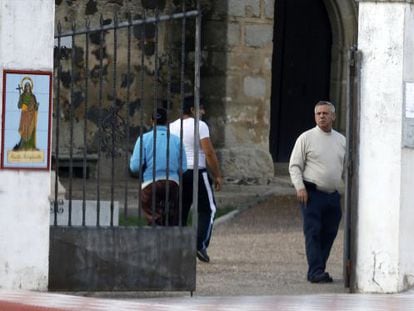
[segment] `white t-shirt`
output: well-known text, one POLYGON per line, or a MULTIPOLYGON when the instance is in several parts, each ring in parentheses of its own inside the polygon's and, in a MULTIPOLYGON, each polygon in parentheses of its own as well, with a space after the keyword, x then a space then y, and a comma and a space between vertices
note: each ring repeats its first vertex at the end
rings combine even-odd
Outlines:
MULTIPOLYGON (((183 120, 183 144, 185 149, 187 160, 187 169, 194 169, 194 128, 195 118, 188 118, 183 120)), ((199 123, 199 138, 198 142, 202 139, 209 137, 209 131, 208 127, 206 123, 200 120, 199 123)), ((170 133, 180 137, 181 119, 178 119, 170 124, 170 133)), ((206 161, 205 154, 201 147, 199 143, 199 155, 198 168, 206 168, 206 161)))

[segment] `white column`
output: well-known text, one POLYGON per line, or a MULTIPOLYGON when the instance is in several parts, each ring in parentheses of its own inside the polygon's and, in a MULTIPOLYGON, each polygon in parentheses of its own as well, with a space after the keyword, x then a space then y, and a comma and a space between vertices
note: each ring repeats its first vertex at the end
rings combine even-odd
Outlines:
POLYGON ((414 36, 414 18, 412 1, 359 1, 359 24, 358 47, 362 53, 361 76, 361 102, 359 172, 359 189, 356 262, 356 290, 363 292, 388 293, 401 291, 414 285, 414 247, 412 241, 414 234, 414 154, 414 140, 407 136, 412 129, 405 126, 410 123, 405 107, 410 96, 406 97, 405 89, 409 90, 414 79, 414 46, 412 37, 414 36))
MULTIPOLYGON (((14 289, 47 290, 48 281, 49 225, 49 204, 48 197, 50 190, 50 172, 39 171, 0 170, 0 288, 14 289)), ((53 71, 54 24, 54 0, 0 0, 0 61, 1 77, 4 69, 53 71)), ((0 79, 0 91, 3 96, 3 79, 0 79)))

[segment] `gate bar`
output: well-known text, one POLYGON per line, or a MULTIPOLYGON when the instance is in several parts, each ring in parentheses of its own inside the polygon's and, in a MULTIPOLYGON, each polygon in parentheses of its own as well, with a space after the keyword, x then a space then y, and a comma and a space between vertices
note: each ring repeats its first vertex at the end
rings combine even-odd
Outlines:
MULTIPOLYGON (((83 184, 82 199, 83 197, 82 204, 82 226, 86 226, 86 195, 87 161, 87 128, 88 122, 86 116, 84 119, 84 132, 83 138, 84 142, 83 155, 83 184)), ((88 98, 89 82, 89 57, 86 57, 85 60, 85 100, 85 112, 89 111, 88 110, 88 104, 89 96, 88 98)), ((89 36, 85 33, 85 55, 89 55, 89 36)), ((88 30, 90 26, 89 20, 86 20, 86 29, 88 30)))
MULTIPOLYGON (((69 131, 70 129, 69 138, 70 145, 69 148, 69 200, 68 205, 69 203, 68 210, 68 226, 72 226, 72 204, 73 182, 73 152, 74 130, 74 97, 75 99, 74 90, 74 79, 76 71, 75 65, 76 53, 76 45, 75 38, 73 35, 72 39, 71 64, 71 77, 70 94, 71 98, 69 108, 69 116, 70 122, 69 131)), ((72 24, 72 30, 76 32, 76 25, 74 21, 72 24)))
POLYGON ((149 24, 157 22, 172 20, 177 19, 184 19, 190 17, 195 17, 199 15, 199 13, 196 9, 188 12, 175 13, 168 15, 164 15, 157 17, 150 17, 133 21, 131 23, 127 22, 122 22, 115 26, 114 24, 107 25, 103 25, 101 16, 101 27, 96 28, 92 28, 88 30, 84 29, 80 30, 74 30, 67 32, 58 34, 55 38, 61 37, 67 37, 76 35, 85 34, 89 32, 94 32, 110 30, 124 28, 131 26, 136 26, 145 24, 149 24))
MULTIPOLYGON (((182 187, 183 179, 183 173, 184 173, 182 168, 183 164, 183 157, 184 155, 182 151, 183 149, 183 117, 184 99, 184 95, 185 60, 185 52, 186 38, 185 34, 186 28, 186 18, 183 18, 181 22, 181 46, 180 57, 181 55, 180 62, 180 91, 181 103, 180 116, 179 114, 180 120, 180 151, 179 160, 180 158, 179 177, 179 226, 182 226, 182 222, 186 223, 188 221, 182 219, 182 213, 183 191, 182 187)), ((182 2, 182 9, 185 13, 185 1, 182 2)), ((194 156, 196 155, 196 151, 194 149, 194 156)), ((195 160, 194 158, 194 163, 196 163, 195 160)))
POLYGON ((126 80, 127 86, 126 101, 127 111, 126 115, 125 132, 125 177, 124 210, 124 218, 127 219, 128 215, 128 192, 129 184, 128 184, 130 153, 129 149, 130 135, 129 127, 130 125, 130 120, 129 113, 131 105, 130 100, 130 89, 131 67, 131 18, 132 18, 130 13, 128 16, 128 24, 129 22, 127 37, 127 76, 126 80))
MULTIPOLYGON (((140 78, 141 79, 140 84, 140 93, 141 97, 140 106, 140 114, 139 118, 140 118, 139 126, 140 132, 139 137, 140 135, 140 141, 143 142, 144 127, 144 87, 145 77, 144 70, 142 68, 140 78)), ((145 56, 144 49, 145 51, 145 40, 146 24, 144 23, 141 28, 141 37, 140 41, 141 57, 140 61, 141 67, 144 68, 145 56)), ((142 173, 138 180, 138 217, 141 218, 142 208, 142 173)), ((140 161, 139 166, 141 170, 143 163, 143 143, 141 143, 140 146, 139 155, 140 161)), ((146 18, 146 13, 145 9, 143 13, 144 15, 144 21, 146 18)))
MULTIPOLYGON (((193 171, 194 175, 193 180, 193 206, 194 208, 192 218, 193 216, 193 223, 196 225, 192 227, 198 232, 198 193, 199 173, 199 169, 198 165, 199 161, 199 151, 200 143, 199 132, 200 110, 199 108, 200 104, 200 63, 201 41, 200 37, 201 17, 200 3, 201 2, 197 1, 197 8, 196 27, 195 50, 194 78, 194 97, 195 101, 194 105, 196 114, 195 118, 194 133, 194 160, 193 171)), ((197 244, 196 247, 197 250, 197 244)))
MULTIPOLYGON (((166 103, 167 107, 165 107, 167 112, 167 118, 169 124, 170 119, 171 99, 171 83, 172 75, 171 70, 172 64, 171 60, 172 38, 172 31, 167 33, 168 38, 167 43, 167 73, 167 95, 166 103)), ((168 125, 167 128, 167 142, 168 142, 166 154, 167 162, 166 179, 169 180, 169 168, 170 146, 169 142, 170 140, 170 126, 168 125)), ((166 204, 165 208, 167 217, 166 218, 166 226, 169 226, 169 221, 170 205, 169 207, 170 190, 169 183, 167 183, 166 194, 166 204)), ((179 213, 179 219, 183 216, 179 213)), ((181 184, 178 185, 181 187, 181 184)))
MULTIPOLYGON (((158 16, 159 12, 157 8, 154 15, 156 15, 154 23, 155 27, 155 31, 154 36, 155 40, 154 45, 154 64, 153 87, 153 116, 155 117, 157 112, 158 98, 158 86, 159 76, 158 59, 159 55, 158 46, 158 39, 159 31, 158 16)), ((155 215, 156 209, 156 191, 157 193, 156 184, 156 173, 157 165, 156 161, 157 155, 157 147, 156 149, 157 141, 157 122, 155 118, 152 129, 153 133, 153 156, 152 179, 152 203, 151 208, 152 206, 152 214, 155 215)), ((156 224, 155 221, 152 221, 152 227, 155 227, 156 224)), ((141 141, 141 145, 143 145, 143 141, 141 141)), ((140 108, 143 109, 143 106, 140 108)), ((141 52, 144 53, 144 51, 141 52)))
POLYGON ((118 37, 117 33, 118 17, 115 12, 114 19, 114 25, 115 27, 113 33, 113 38, 114 42, 113 47, 113 85, 112 94, 113 98, 112 107, 111 132, 111 141, 112 139, 111 146, 111 189, 110 212, 110 226, 113 226, 114 202, 114 195, 115 173, 115 131, 116 123, 115 119, 117 100, 117 90, 116 86, 117 82, 117 72, 116 68, 117 62, 117 51, 118 37))
POLYGON ((103 49, 104 36, 103 25, 103 18, 101 14, 100 19, 100 28, 99 57, 99 85, 98 108, 98 144, 97 167, 96 177, 97 185, 97 198, 96 221, 96 226, 99 227, 100 225, 100 194, 101 188, 100 190, 101 160, 101 155, 102 133, 102 123, 103 115, 102 117, 103 101, 103 58, 104 54, 103 49))
MULTIPOLYGON (((60 62, 61 54, 61 39, 59 36, 57 39, 57 57, 58 61, 57 72, 57 78, 56 101, 55 113, 56 113, 56 135, 55 141, 56 139, 55 154, 55 172, 54 189, 55 189, 53 206, 54 204, 54 220, 53 222, 54 226, 57 226, 58 202, 58 184, 59 178, 58 180, 59 158, 59 139, 60 133, 59 129, 60 121, 60 83, 62 67, 60 62)), ((61 33, 61 26, 60 21, 57 26, 58 35, 61 33)))

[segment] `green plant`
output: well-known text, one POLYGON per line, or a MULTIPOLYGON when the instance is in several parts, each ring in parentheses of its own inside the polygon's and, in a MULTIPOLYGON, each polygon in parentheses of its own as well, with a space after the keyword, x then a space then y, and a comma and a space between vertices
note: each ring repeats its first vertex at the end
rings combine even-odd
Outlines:
POLYGON ((125 219, 125 216, 122 212, 119 217, 119 225, 122 226, 133 226, 138 227, 145 226, 146 224, 146 220, 141 216, 142 217, 136 216, 127 216, 125 219))

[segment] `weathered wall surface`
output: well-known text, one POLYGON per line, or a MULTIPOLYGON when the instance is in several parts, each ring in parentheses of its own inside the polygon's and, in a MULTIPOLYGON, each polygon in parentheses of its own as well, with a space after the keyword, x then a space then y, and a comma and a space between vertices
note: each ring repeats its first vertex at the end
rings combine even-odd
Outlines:
POLYGON ((359 31, 358 45, 362 53, 361 78, 361 110, 360 133, 358 222, 357 229, 356 290, 363 292, 380 292, 384 293, 401 291, 413 286, 413 259, 414 250, 411 243, 414 230, 412 225, 414 214, 412 208, 414 200, 412 170, 414 161, 413 142, 408 146, 404 133, 406 123, 414 121, 411 113, 413 103, 412 94, 406 92, 406 88, 414 83, 414 75, 412 42, 414 18, 413 11, 413 1, 392 1, 376 2, 360 0, 359 31))
POLYGON ((361 116, 359 188, 357 269, 357 280, 358 288, 362 291, 372 291, 391 292, 396 290, 398 277, 398 224, 400 200, 399 196, 401 165, 401 125, 402 47, 402 6, 385 8, 384 5, 377 5, 370 3, 360 4, 359 47, 363 54, 363 58, 361 78, 361 116), (372 177, 377 175, 380 167, 383 178, 376 178, 374 188, 372 177), (393 29, 392 33, 386 29, 393 29), (387 18, 388 24, 384 23, 387 18))
MULTIPOLYGON (((223 172, 228 181, 237 181, 245 179, 255 182, 265 182, 273 176, 273 165, 268 149, 270 96, 271 66, 273 27, 273 1, 210 1, 202 1, 203 11, 201 87, 201 93, 207 104, 207 120, 210 124, 213 142, 218 149, 223 172)), ((107 31, 104 36, 105 53, 103 57, 104 86, 103 101, 103 118, 110 116, 112 107, 117 106, 117 128, 122 128, 127 117, 130 121, 129 131, 131 136, 130 145, 131 149, 140 128, 140 107, 144 107, 145 115, 143 127, 148 128, 149 112, 154 101, 151 92, 154 88, 152 76, 154 69, 154 47, 155 35, 153 27, 145 27, 145 57, 144 68, 141 68, 140 57, 132 57, 131 74, 127 80, 126 65, 126 33, 119 32, 118 46, 122 47, 117 56, 118 91, 115 106, 111 89, 113 85, 113 34, 107 31), (125 93, 128 82, 130 86, 130 109, 125 109, 125 93), (141 70, 145 71, 143 94, 140 93, 141 70)), ((117 11, 119 20, 126 20, 129 14, 135 19, 143 16, 143 6, 148 15, 154 15, 155 11, 151 1, 116 1, 108 2, 88 0, 75 2, 62 0, 56 2, 56 20, 61 22, 63 32, 72 27, 72 20, 76 20, 76 27, 84 28, 85 16, 89 19, 91 25, 99 25, 101 13, 105 24, 113 23, 113 13, 117 11)), ((77 118, 74 124, 75 140, 73 145, 80 150, 83 144, 82 138, 85 95, 82 84, 84 73, 84 39, 78 39, 75 43, 79 70, 79 74, 73 74, 68 66, 63 68, 61 81, 62 93, 61 97, 62 141, 68 142, 69 122, 66 122, 70 113, 70 80, 75 81, 74 112, 77 118)), ((167 56, 169 52, 172 56, 171 74, 172 78, 170 92, 172 103, 172 119, 178 115, 180 88, 179 69, 179 54, 181 42, 180 31, 181 24, 175 24, 176 30, 172 38, 173 48, 168 49, 170 25, 161 26, 159 30, 160 81, 157 87, 158 96, 165 99, 167 95, 167 56)), ((91 37, 91 50, 94 51, 89 59, 90 73, 92 82, 88 92, 89 99, 96 98, 90 102, 86 115, 88 119, 87 148, 89 153, 97 152, 98 113, 99 109, 96 97, 99 92, 99 81, 97 75, 100 69, 99 39, 91 37)), ((186 42, 186 60, 184 89, 186 94, 193 92, 194 30, 189 20, 186 42)), ((139 56, 141 52, 141 28, 134 28, 131 44, 133 55, 139 56)), ((160 1, 158 7, 162 15, 182 8, 175 6, 182 1, 160 1)), ((104 123, 104 135, 110 135, 110 130, 106 131, 104 123)), ((71 57, 70 45, 66 56, 71 57)), ((193 4, 189 0, 187 8, 191 8, 193 4)), ((70 144, 66 142, 66 150, 70 144)))
MULTIPOLYGON (((111 148, 112 122, 115 122, 117 148, 121 149, 122 140, 128 129, 131 139, 129 143, 131 149, 142 125, 145 131, 150 125, 150 115, 155 98, 165 99, 167 95, 167 43, 168 39, 165 34, 166 23, 160 23, 158 28, 159 34, 157 39, 154 23, 131 28, 130 45, 130 65, 128 74, 128 28, 118 29, 115 39, 113 30, 103 32, 102 39, 100 30, 88 34, 74 37, 74 42, 70 36, 62 38, 60 43, 62 48, 59 59, 57 47, 55 47, 55 75, 57 75, 57 66, 61 63, 60 84, 60 118, 61 152, 65 153, 71 144, 77 153, 84 147, 83 136, 84 124, 83 119, 87 118, 87 142, 86 146, 88 153, 96 153, 98 148, 98 129, 102 125, 101 149, 106 152, 111 148), (159 76, 156 93, 154 88, 155 54, 158 53, 158 62, 159 76), (74 116, 74 143, 69 143, 70 119, 71 112, 74 116), (141 122, 141 106, 145 112, 141 122), (128 118, 129 128, 125 127, 128 118), (85 84, 86 76, 90 80, 85 84), (86 42, 88 41, 88 53, 86 42)), ((120 22, 126 22, 128 18, 139 19, 144 17, 141 0, 129 1, 100 1, 87 0, 83 1, 56 1, 56 20, 63 34, 71 30, 87 29, 86 19, 92 29, 115 23, 115 18, 120 22)), ((177 48, 170 48, 171 58, 176 60, 171 71, 172 79, 171 84, 172 98, 180 93, 177 48)), ((155 12, 152 5, 147 5, 149 15, 154 16, 155 12)), ((165 8, 165 1, 160 1, 159 7, 161 14, 165 8)), ((171 41, 174 47, 179 46, 179 42, 171 41)), ((174 27, 179 25, 172 23, 167 27, 174 27)))
MULTIPOLYGON (((131 152, 141 128, 144 132, 151 127, 151 114, 154 106, 160 100, 170 98, 171 119, 177 118, 181 91, 180 65, 181 41, 181 21, 160 22, 157 27, 153 23, 130 28, 130 38, 127 28, 118 29, 115 34, 114 30, 98 31, 101 26, 125 22, 130 18, 134 20, 155 16, 157 12, 161 15, 181 10, 175 6, 174 1, 96 1, 92 0, 70 1, 56 1, 56 28, 64 34, 73 29, 84 29, 88 26, 95 31, 87 35, 75 36, 73 42, 71 36, 62 38, 60 56, 58 58, 57 39, 55 43, 55 76, 59 75, 57 69, 61 63, 59 103, 59 153, 67 155, 71 146, 75 155, 82 154, 84 147, 89 155, 102 151, 101 164, 102 168, 109 167, 111 154, 117 157, 115 173, 121 178, 125 177, 124 156, 131 152), (158 77, 154 78, 156 70, 158 77), (128 56, 130 64, 128 68, 128 56)), ((185 95, 193 91, 194 70, 190 59, 185 67, 186 73, 183 82, 185 95)), ((194 19, 188 18, 187 27, 191 39, 194 35, 194 19)), ((100 174, 104 179, 111 176, 110 170, 103 169, 100 174)), ((194 51, 194 39, 188 41, 185 48, 194 51)))
MULTIPOLYGON (((0 200, 1 204, 0 215, 0 288, 17 289, 46 290, 48 282, 49 228, 49 204, 48 197, 50 190, 50 172, 0 170, 0 200)), ((0 69, 7 69, 53 71, 53 48, 54 0, 25 1, 0 0, 0 69)), ((0 91, 3 92, 3 84, 0 91)))
POLYGON ((68 229, 61 227, 51 227, 50 254, 50 289, 58 291, 134 291, 138 290, 155 291, 194 291, 196 284, 196 258, 194 246, 196 242, 193 227, 163 227, 153 228, 147 227, 139 228, 125 227, 121 228, 117 227, 98 228, 94 227, 68 229))
MULTIPOLYGON (((400 265, 399 288, 403 290, 414 286, 414 245, 411 238, 414 236, 414 213, 412 209, 414 205, 414 194, 412 190, 414 185, 414 174, 411 173, 414 171, 414 145, 410 148, 403 148, 402 152, 401 167, 402 172, 401 181, 402 186, 401 191, 400 230, 400 265)), ((403 78, 405 86, 409 85, 414 86, 414 0, 411 5, 406 7, 404 14, 404 54, 403 59, 404 67, 403 78)), ((403 108, 403 114, 407 109, 407 105, 412 105, 413 101, 405 96, 403 108)), ((402 118, 406 121, 408 119, 402 118)), ((414 120, 411 118, 411 122, 414 120)))
POLYGON ((269 146, 271 78, 271 63, 273 47, 273 33, 274 1, 262 0, 223 1, 213 0, 211 12, 204 18, 203 31, 205 35, 204 50, 206 59, 203 67, 202 84, 202 93, 212 108, 208 108, 212 127, 212 133, 214 140, 220 149, 220 157, 224 175, 230 181, 241 182, 246 179, 252 182, 265 182, 273 176, 273 162, 269 153, 269 146))

